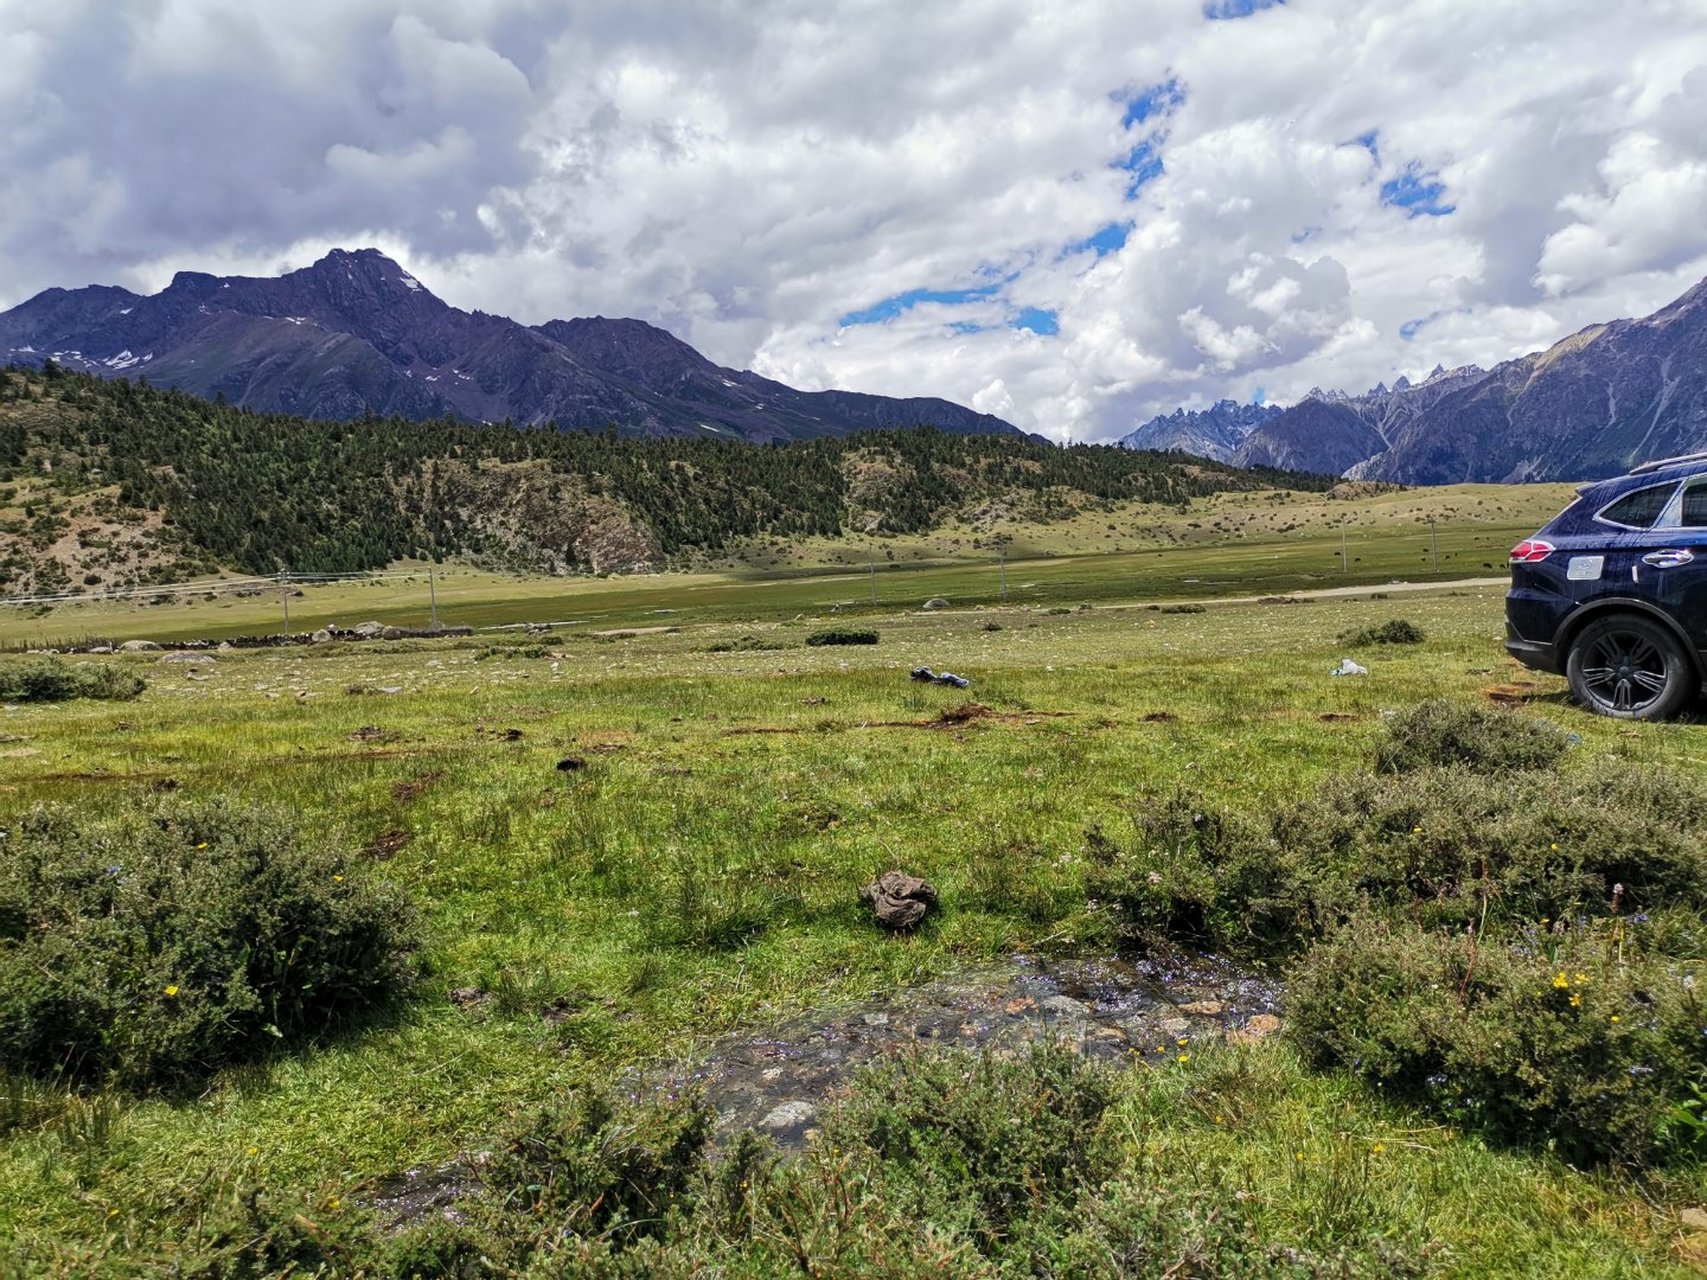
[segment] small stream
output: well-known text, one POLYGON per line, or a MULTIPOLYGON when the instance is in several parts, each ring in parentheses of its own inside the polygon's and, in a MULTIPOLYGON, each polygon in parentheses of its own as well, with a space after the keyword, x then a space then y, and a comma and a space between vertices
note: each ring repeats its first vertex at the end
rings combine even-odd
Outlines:
MULTIPOLYGON (((1067 1040, 1089 1056, 1110 1062, 1170 1062, 1202 1040, 1260 1039, 1279 1028, 1280 983, 1206 955, 1171 959, 1073 958, 1051 959, 1019 954, 994 964, 713 1042, 689 1060, 631 1072, 619 1085, 632 1098, 697 1092, 718 1113, 714 1141, 718 1146, 747 1128, 769 1136, 783 1151, 798 1151, 812 1138, 821 1108, 860 1067, 881 1057, 925 1045, 1004 1054, 1046 1037, 1067 1040)), ((382 1217, 399 1228, 435 1215, 458 1220, 457 1199, 478 1190, 480 1157, 471 1155, 444 1165, 413 1168, 378 1185, 369 1201, 382 1217)))

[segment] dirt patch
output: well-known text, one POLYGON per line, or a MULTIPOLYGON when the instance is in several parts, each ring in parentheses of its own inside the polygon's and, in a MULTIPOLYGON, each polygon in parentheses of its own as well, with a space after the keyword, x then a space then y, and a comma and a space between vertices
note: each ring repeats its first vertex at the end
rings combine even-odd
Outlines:
POLYGON ((1166 711, 1149 712, 1141 718, 1143 723, 1172 723, 1177 722, 1178 718, 1176 714, 1166 711))
POLYGON ((369 725, 359 728, 347 736, 350 741, 365 743, 384 743, 397 741, 399 736, 395 731, 387 730, 379 726, 369 725))
POLYGON ((960 726, 976 720, 990 718, 995 714, 991 708, 986 705, 974 702, 967 702, 956 707, 943 709, 938 715, 935 724, 942 726, 960 726))
POLYGON ((382 861, 390 859, 411 841, 412 833, 404 829, 394 827, 380 833, 367 846, 365 852, 371 858, 382 861))
POLYGON ((1540 688, 1538 683, 1527 681, 1514 681, 1507 683, 1490 686, 1483 690, 1484 696, 1494 702, 1507 705, 1519 705, 1538 695, 1540 688))
POLYGON ((1324 712, 1317 718, 1323 722, 1345 722, 1362 720, 1362 716, 1354 713, 1332 712, 1324 712))
POLYGON ((589 632, 594 637, 607 639, 630 638, 659 634, 671 634, 679 632, 681 628, 674 626, 654 626, 656 627, 624 628, 589 632))
POLYGON ((398 803, 408 803, 418 798, 444 777, 442 771, 434 771, 394 784, 392 791, 393 798, 398 803))

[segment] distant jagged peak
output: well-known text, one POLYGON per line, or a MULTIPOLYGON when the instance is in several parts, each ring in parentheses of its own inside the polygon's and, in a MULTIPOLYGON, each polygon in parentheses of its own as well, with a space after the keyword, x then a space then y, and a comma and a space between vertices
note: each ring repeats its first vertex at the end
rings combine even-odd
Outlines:
POLYGON ((1314 400, 1326 403, 1341 403, 1352 399, 1345 391, 1339 389, 1325 390, 1318 386, 1313 386, 1302 399, 1306 401, 1314 400))
POLYGON ((1397 393, 1409 390, 1412 384, 1408 376, 1402 375, 1394 382, 1393 391, 1397 393))

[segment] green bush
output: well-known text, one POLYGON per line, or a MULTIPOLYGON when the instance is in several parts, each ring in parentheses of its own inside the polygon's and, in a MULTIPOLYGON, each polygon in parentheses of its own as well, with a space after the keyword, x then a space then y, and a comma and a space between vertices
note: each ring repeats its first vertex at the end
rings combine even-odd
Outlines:
POLYGON ((1573 737, 1545 721, 1512 711, 1443 699, 1428 700, 1393 718, 1375 752, 1375 767, 1384 772, 1400 772, 1428 766, 1460 764, 1488 772, 1551 768, 1568 749, 1573 737))
POLYGON ((1387 622, 1339 634, 1338 642, 1353 647, 1366 647, 1376 645, 1406 645, 1422 643, 1426 638, 1424 631, 1406 619, 1392 619, 1387 622))
POLYGON ((790 647, 780 641, 768 640, 751 634, 747 634, 732 640, 723 640, 714 642, 706 647, 704 651, 710 653, 738 652, 777 651, 790 647))
POLYGON ((702 1174, 706 1147, 715 1117, 705 1106, 667 1101, 618 1109, 607 1094, 583 1090, 533 1117, 505 1139, 482 1172, 482 1181, 503 1207, 534 1221, 550 1223, 553 1236, 598 1236, 620 1247, 644 1238, 662 1238, 674 1210, 691 1208, 691 1195, 702 1174))
POLYGON ((813 632, 806 637, 805 643, 810 646, 873 645, 879 643, 879 634, 876 630, 862 629, 839 629, 831 628, 813 632))
POLYGON ((1550 776, 1544 788, 1454 768, 1395 774, 1329 777, 1314 797, 1259 817, 1219 808, 1186 791, 1151 797, 1134 812, 1134 838, 1126 846, 1096 831, 1087 836, 1087 890, 1136 941, 1180 942, 1256 958, 1294 953, 1365 909, 1402 914, 1426 926, 1455 930, 1488 919, 1532 920, 1692 906, 1707 899, 1707 783, 1688 772, 1618 761, 1598 765, 1575 777, 1550 776))
POLYGON ((5 821, 0 848, 0 1058, 18 1070, 72 1082, 109 1081, 131 1089, 194 1083, 221 1065, 254 1057, 270 1045, 297 1042, 382 1004, 406 990, 413 975, 414 915, 394 887, 351 874, 340 854, 300 838, 287 819, 274 812, 220 804, 167 803, 98 820, 67 810, 37 809, 5 821))
POLYGON ((70 665, 52 656, 0 662, 0 700, 14 703, 63 701, 80 698, 111 700, 127 700, 135 698, 147 686, 142 679, 117 665, 85 663, 70 665))
POLYGON ((1182 603, 1162 606, 1157 611, 1163 614, 1177 615, 1200 614, 1207 612, 1206 606, 1194 603, 1182 603))
POLYGON ((986 1255, 1000 1254, 1013 1239, 1026 1237, 1026 1220, 1048 1217, 1059 1227, 1080 1197, 1095 1187, 1101 1120, 1117 1095, 1115 1074, 1063 1045, 1046 1042, 1011 1060, 985 1055, 919 1053, 880 1063, 863 1072, 845 1103, 825 1117, 824 1141, 867 1164, 865 1179, 880 1189, 889 1210, 904 1220, 926 1221, 967 1234, 986 1255))
POLYGON ((1301 961, 1288 988, 1288 1033, 1318 1067, 1344 1067, 1381 1086, 1388 1095, 1415 1102, 1504 1141, 1533 1145, 1545 1140, 1568 1160, 1647 1163, 1662 1154, 1675 1101, 1707 1070, 1707 1016, 1681 963, 1645 948, 1642 924, 1623 919, 1490 930, 1479 935, 1429 932, 1412 924, 1361 918, 1301 961))

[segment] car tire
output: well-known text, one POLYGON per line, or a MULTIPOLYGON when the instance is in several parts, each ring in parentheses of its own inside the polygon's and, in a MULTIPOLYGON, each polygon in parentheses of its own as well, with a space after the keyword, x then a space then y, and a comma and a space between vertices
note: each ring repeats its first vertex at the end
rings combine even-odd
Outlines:
POLYGON ((1573 695, 1587 710, 1614 718, 1636 720, 1664 719, 1682 710, 1699 688, 1699 677, 1688 655, 1670 631, 1658 623, 1634 613, 1622 613, 1591 621, 1571 643, 1565 668, 1573 695))

